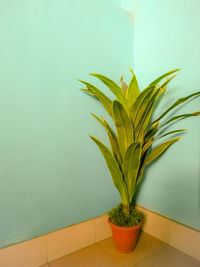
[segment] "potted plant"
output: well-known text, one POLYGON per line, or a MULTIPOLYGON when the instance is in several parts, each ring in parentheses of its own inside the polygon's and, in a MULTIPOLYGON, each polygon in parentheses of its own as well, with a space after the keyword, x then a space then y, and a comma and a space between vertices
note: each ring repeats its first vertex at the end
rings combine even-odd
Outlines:
POLYGON ((176 75, 168 77, 180 69, 173 70, 166 73, 155 80, 146 88, 140 92, 137 80, 134 72, 130 69, 133 75, 128 86, 121 77, 121 87, 116 83, 110 79, 100 74, 93 73, 91 75, 97 78, 106 85, 111 92, 115 95, 116 99, 112 101, 100 90, 92 84, 79 80, 87 87, 83 91, 95 97, 99 100, 113 120, 116 128, 116 133, 105 119, 97 116, 92 113, 90 114, 106 129, 110 145, 110 149, 95 137, 91 136, 89 137, 96 143, 104 157, 111 175, 113 182, 117 189, 121 197, 122 202, 108 213, 109 217, 108 222, 111 226, 114 239, 117 249, 122 252, 129 252, 134 249, 138 236, 139 229, 141 228, 143 219, 143 214, 136 210, 133 204, 133 200, 137 186, 141 180, 145 166, 163 153, 167 148, 180 139, 179 137, 169 139, 152 148, 153 143, 166 136, 186 131, 185 129, 180 129, 171 131, 161 135, 159 131, 170 123, 183 118, 200 115, 200 111, 171 117, 163 123, 160 122, 172 109, 192 98, 200 95, 200 91, 185 97, 181 98, 176 101, 156 119, 152 121, 151 118, 154 108, 155 103, 161 95, 165 93, 166 88, 168 84, 176 75), (167 78, 161 85, 160 82, 165 78, 167 78))

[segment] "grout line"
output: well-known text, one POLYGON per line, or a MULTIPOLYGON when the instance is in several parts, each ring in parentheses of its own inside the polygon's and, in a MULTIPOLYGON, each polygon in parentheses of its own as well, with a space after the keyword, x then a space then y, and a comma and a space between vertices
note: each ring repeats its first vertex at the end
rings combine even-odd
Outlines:
MULTIPOLYGON (((46 256, 46 260, 47 264, 48 264, 49 254, 49 249, 48 242, 49 244, 48 239, 48 234, 46 239, 47 239, 46 243, 47 241, 47 246, 46 247, 47 251, 46 256)), ((50 265, 48 265, 48 266, 49 266, 50 265)))
POLYGON ((170 221, 168 221, 168 244, 170 244, 170 221))
POLYGON ((162 247, 155 252, 148 256, 147 256, 143 259, 139 261, 132 266, 130 267, 137 267, 137 265, 148 259, 149 259, 159 253, 160 253, 160 251, 165 249, 168 247, 162 247))
POLYGON ((200 263, 200 261, 199 261, 195 258, 178 249, 177 248, 170 245, 168 247, 169 250, 176 252, 174 253, 178 253, 182 256, 180 257, 185 257, 185 258, 190 260, 194 262, 194 263, 198 263, 196 262, 200 263))
MULTIPOLYGON (((104 248, 105 247, 99 244, 102 240, 100 241, 97 243, 96 243, 100 248, 104 250, 104 252, 105 252, 109 255, 114 259, 118 261, 118 258, 112 255, 112 251, 111 253, 110 250, 108 251, 104 248)), ((103 239, 105 240, 113 237, 108 237, 110 238, 103 239)))
MULTIPOLYGON (((110 249, 109 252, 102 246, 97 243, 100 243, 102 240, 98 242, 95 244, 99 246, 98 247, 104 251, 109 257, 121 264, 121 261, 110 252, 110 249)), ((110 238, 112 237, 107 237, 109 238, 103 239, 105 240, 110 238)))
POLYGON ((94 237, 94 243, 96 243, 97 242, 96 237, 97 236, 96 231, 96 217, 94 220, 94 231, 95 231, 94 235, 95 239, 94 237))
POLYGON ((87 245, 87 246, 74 251, 69 253, 70 254, 67 254, 53 260, 52 260, 46 264, 49 264, 50 267, 52 265, 50 264, 58 260, 66 257, 74 254, 79 252, 92 246, 97 244, 98 243, 93 243, 89 245, 87 245))
MULTIPOLYGON (((136 265, 151 257, 155 255, 161 251, 162 249, 166 249, 168 247, 168 244, 162 241, 161 242, 163 243, 167 245, 167 246, 163 246, 161 247, 156 251, 150 255, 146 256, 145 258, 140 260, 132 266, 130 267, 133 267, 138 266, 136 265)), ((97 244, 100 243, 101 242, 99 242, 97 243, 96 244, 100 247, 108 254, 114 259, 118 261, 120 263, 122 263, 122 261, 121 261, 110 252, 110 250, 108 251, 101 245, 97 244)), ((151 236, 155 239, 156 239, 160 241, 159 239, 149 234, 144 232, 146 234, 151 236)))

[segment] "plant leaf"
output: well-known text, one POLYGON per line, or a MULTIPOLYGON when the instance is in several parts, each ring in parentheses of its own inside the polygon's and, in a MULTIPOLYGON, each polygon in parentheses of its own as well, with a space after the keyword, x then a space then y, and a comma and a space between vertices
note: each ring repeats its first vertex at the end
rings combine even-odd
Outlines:
POLYGON ((158 121, 152 125, 148 130, 146 127, 145 134, 145 143, 146 143, 152 139, 154 137, 158 130, 159 121, 158 121))
POLYGON ((159 156, 170 146, 177 141, 180 140, 180 137, 176 138, 174 138, 167 141, 161 144, 154 148, 148 156, 147 158, 146 156, 146 152, 145 152, 143 157, 142 164, 141 164, 137 179, 137 184, 139 183, 142 177, 144 169, 144 167, 152 161, 159 156))
POLYGON ((180 67, 179 69, 175 69, 164 74, 159 77, 152 82, 149 86, 156 85, 163 79, 168 76, 171 75, 171 74, 176 72, 180 70, 180 67))
POLYGON ((82 91, 95 96, 99 100, 106 110, 111 117, 112 117, 112 101, 103 93, 97 88, 91 84, 84 81, 79 80, 79 81, 87 86, 87 89, 81 89, 82 91))
POLYGON ((125 153, 129 145, 133 143, 133 131, 132 124, 126 111, 121 103, 116 100, 113 103, 113 116, 117 132, 118 140, 119 145, 122 156, 123 159, 125 154, 125 153))
POLYGON ((159 129, 163 127, 169 123, 176 120, 183 118, 191 117, 195 116, 199 116, 200 115, 200 111, 192 113, 191 113, 179 115, 177 116, 175 116, 170 119, 165 123, 159 127, 159 129))
POLYGON ((98 116, 94 115, 96 114, 91 113, 92 116, 106 129, 110 144, 112 152, 120 167, 121 170, 122 166, 122 157, 120 151, 118 142, 117 137, 115 133, 105 119, 104 120, 103 116, 101 120, 98 116))
POLYGON ((121 196, 123 203, 127 205, 129 204, 129 201, 127 187, 123 179, 123 176, 120 170, 119 166, 117 162, 108 148, 100 141, 96 138, 92 136, 89 137, 96 143, 100 150, 103 155, 109 170, 114 184, 118 190, 121 196))
POLYGON ((138 112, 138 113, 135 124, 135 132, 136 140, 141 141, 139 142, 143 141, 145 132, 145 128, 146 129, 152 114, 154 104, 156 100, 161 94, 165 92, 167 84, 176 76, 174 75, 166 80, 162 85, 155 88, 149 98, 149 100, 147 96, 144 100, 144 103, 142 104, 141 109, 145 111, 142 113, 138 112))
POLYGON ((140 181, 142 177, 145 165, 144 164, 145 159, 147 154, 147 152, 145 152, 145 153, 141 155, 140 167, 138 173, 136 181, 136 184, 137 186, 140 181))
POLYGON ((160 155, 170 146, 175 142, 181 139, 180 138, 179 136, 178 138, 174 138, 167 141, 159 145, 153 149, 149 155, 145 160, 144 162, 144 166, 145 166, 151 162, 153 160, 160 155))
POLYGON ((137 80, 135 75, 132 69, 130 68, 129 68, 133 75, 133 76, 129 84, 126 92, 126 95, 127 103, 130 110, 132 106, 136 99, 140 93, 137 80))
POLYGON ((175 133, 188 131, 185 129, 180 129, 178 130, 174 130, 167 133, 166 133, 158 138, 159 139, 168 135, 174 134, 175 133))
POLYGON ((135 142, 130 145, 126 151, 124 161, 123 167, 124 173, 124 178, 127 185, 129 196, 129 200, 131 201, 133 197, 135 191, 136 181, 140 164, 141 150, 141 145, 139 142, 135 142))
POLYGON ((112 93, 114 93, 118 100, 124 105, 126 104, 126 100, 121 89, 114 81, 103 75, 95 73, 93 73, 89 74, 97 78, 102 82, 109 88, 112 93))
POLYGON ((122 170, 122 158, 119 147, 117 140, 118 139, 112 138, 114 137, 109 134, 111 133, 107 133, 110 144, 112 151, 113 154, 119 166, 120 170, 122 170))
POLYGON ((141 117, 142 113, 143 115, 144 109, 141 107, 144 105, 144 101, 148 102, 149 98, 151 95, 156 86, 154 85, 150 87, 148 87, 142 91, 136 99, 130 111, 130 117, 133 123, 135 129, 137 124, 136 118, 141 117))
POLYGON ((111 136, 112 136, 117 139, 117 138, 114 131, 112 129, 109 125, 108 123, 104 123, 107 122, 102 118, 101 120, 99 117, 92 113, 90 113, 101 125, 105 128, 107 132, 111 134, 111 136))
POLYGON ((166 133, 163 135, 155 139, 148 142, 144 145, 142 150, 143 152, 144 153, 153 143, 162 138, 168 135, 169 135, 181 132, 186 131, 186 129, 179 129, 181 130, 177 130, 171 131, 167 133, 166 133))
POLYGON ((146 101, 144 100, 144 102, 142 106, 141 107, 143 110, 143 114, 139 112, 137 117, 135 120, 135 139, 141 142, 143 142, 145 131, 146 128, 149 122, 153 109, 154 104, 157 97, 158 97, 159 91, 158 89, 153 95, 152 98, 150 95, 149 100, 148 98, 144 98, 147 99, 146 101))
POLYGON ((164 112, 155 120, 152 122, 154 123, 162 118, 170 111, 177 106, 185 102, 191 98, 195 96, 199 96, 200 94, 200 92, 195 92, 197 93, 194 93, 186 97, 180 98, 171 106, 164 112))

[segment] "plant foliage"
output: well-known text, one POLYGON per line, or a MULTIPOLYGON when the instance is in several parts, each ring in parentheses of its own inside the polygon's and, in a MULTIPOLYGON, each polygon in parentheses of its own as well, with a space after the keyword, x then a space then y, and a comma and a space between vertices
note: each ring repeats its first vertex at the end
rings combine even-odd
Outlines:
MULTIPOLYGON (((162 135, 160 133, 160 128, 163 132, 165 126, 180 119, 200 115, 200 111, 187 114, 183 114, 169 118, 165 123, 159 121, 176 107, 195 97, 200 95, 200 91, 179 99, 174 103, 156 119, 151 123, 151 118, 155 104, 161 94, 165 94, 166 88, 168 84, 176 75, 169 77, 180 69, 172 70, 162 75, 155 80, 146 88, 140 92, 137 80, 134 72, 130 69, 133 75, 128 86, 121 77, 121 87, 115 82, 103 75, 94 73, 92 75, 98 79, 115 95, 116 99, 112 101, 99 89, 87 82, 81 81, 87 87, 83 91, 94 96, 99 100, 113 120, 115 125, 116 130, 115 132, 103 117, 99 117, 94 114, 91 115, 106 129, 110 145, 110 149, 95 137, 89 136, 97 145, 103 155, 111 175, 113 182, 120 194, 123 204, 109 214, 122 214, 122 206, 127 210, 127 216, 133 212, 131 205, 136 188, 142 177, 145 166, 159 156, 170 146, 180 139, 179 137, 169 139, 152 148, 152 144, 165 136, 169 136, 172 134, 187 131, 184 129, 176 130, 168 132, 162 135), (159 84, 165 77, 166 79, 163 83, 159 84)), ((127 223, 132 220, 131 217, 127 217, 127 223)))
POLYGON ((128 213, 127 214, 126 210, 121 202, 117 207, 112 209, 108 214, 110 219, 112 223, 119 226, 126 227, 134 226, 140 223, 140 221, 143 221, 144 217, 144 215, 140 212, 137 210, 133 208, 133 206, 130 207, 130 212, 128 213))

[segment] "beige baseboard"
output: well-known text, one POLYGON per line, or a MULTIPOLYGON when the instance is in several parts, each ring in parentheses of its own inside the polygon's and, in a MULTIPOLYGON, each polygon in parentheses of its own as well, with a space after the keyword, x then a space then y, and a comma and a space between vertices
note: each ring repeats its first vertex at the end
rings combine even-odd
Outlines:
MULTIPOLYGON (((0 249, 0 266, 5 267, 38 267, 41 265, 76 251, 100 241, 111 236, 111 231, 107 223, 107 216, 104 215, 85 222, 59 230, 25 242, 5 248, 0 249)), ((196 259, 200 261, 200 255, 199 251, 200 245, 200 232, 194 230, 173 221, 167 218, 155 213, 141 207, 137 207, 137 209, 142 211, 146 215, 146 219, 143 227, 143 231, 157 238, 196 259)))
POLYGON ((200 261, 200 232, 196 230, 190 228, 158 214, 146 209, 138 206, 137 209, 144 213, 146 218, 145 222, 143 226, 143 231, 159 239, 173 247, 198 260, 200 261))

